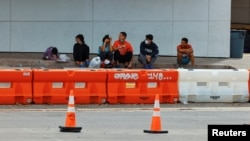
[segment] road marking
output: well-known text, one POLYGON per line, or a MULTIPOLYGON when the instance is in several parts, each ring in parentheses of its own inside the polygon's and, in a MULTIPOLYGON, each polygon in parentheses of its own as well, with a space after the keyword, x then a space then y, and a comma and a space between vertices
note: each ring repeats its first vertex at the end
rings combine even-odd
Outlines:
MULTIPOLYGON (((188 107, 186 108, 161 108, 160 110, 165 112, 166 111, 250 111, 250 107, 188 107)), ((111 112, 115 111, 120 112, 134 112, 147 111, 151 111, 154 109, 152 108, 76 108, 76 111, 83 112, 105 112, 111 112)), ((53 108, 49 109, 45 108, 47 109, 0 109, 0 112, 66 112, 67 110, 67 108, 63 109, 59 108, 53 108)))

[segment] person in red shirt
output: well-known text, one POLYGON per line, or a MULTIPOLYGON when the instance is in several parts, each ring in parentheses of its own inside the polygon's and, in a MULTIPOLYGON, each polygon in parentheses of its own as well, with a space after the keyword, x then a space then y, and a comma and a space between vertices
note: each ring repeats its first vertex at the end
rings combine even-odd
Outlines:
POLYGON ((132 62, 133 52, 133 48, 131 44, 127 41, 126 40, 127 35, 126 32, 120 32, 118 39, 118 40, 115 41, 113 45, 114 56, 114 60, 115 62, 116 68, 120 68, 120 63, 125 63, 125 67, 128 68, 132 68, 132 62))
POLYGON ((177 60, 179 67, 182 67, 182 65, 186 65, 187 64, 191 61, 191 64, 193 68, 194 66, 194 55, 193 51, 194 52, 192 47, 189 43, 188 45, 188 39, 186 38, 182 38, 181 43, 181 44, 177 46, 177 60))

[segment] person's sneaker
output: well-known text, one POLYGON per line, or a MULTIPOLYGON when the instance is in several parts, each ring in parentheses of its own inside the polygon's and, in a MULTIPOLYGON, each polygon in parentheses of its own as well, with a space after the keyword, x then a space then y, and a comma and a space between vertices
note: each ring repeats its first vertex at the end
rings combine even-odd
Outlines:
POLYGON ((193 70, 194 68, 195 67, 191 65, 189 68, 189 70, 193 70))
POLYGON ((152 65, 148 65, 148 69, 153 69, 153 66, 152 65))
POLYGON ((183 66, 179 64, 178 67, 179 68, 183 68, 183 66))
POLYGON ((82 64, 81 63, 80 68, 85 68, 85 66, 86 65, 82 64))
POLYGON ((144 65, 144 69, 149 69, 149 66, 148 65, 144 65))
POLYGON ((90 63, 90 61, 88 60, 86 60, 84 65, 86 66, 84 67, 88 67, 90 63))
POLYGON ((120 65, 116 65, 115 68, 121 68, 121 66, 120 65))

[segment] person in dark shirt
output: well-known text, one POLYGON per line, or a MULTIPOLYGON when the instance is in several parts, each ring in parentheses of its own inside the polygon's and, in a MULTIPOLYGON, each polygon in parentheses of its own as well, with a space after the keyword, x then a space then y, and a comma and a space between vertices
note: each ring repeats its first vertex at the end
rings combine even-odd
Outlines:
POLYGON ((89 63, 89 47, 85 42, 84 40, 84 36, 82 34, 78 34, 75 38, 76 42, 74 45, 73 50, 73 57, 76 64, 77 65, 80 67, 88 67, 89 63))
POLYGON ((138 61, 143 64, 145 69, 152 69, 153 67, 153 63, 157 60, 157 56, 159 52, 158 47, 153 41, 153 36, 152 34, 148 34, 147 36, 146 34, 146 38, 145 40, 141 42, 140 47, 140 53, 138 57, 138 61))

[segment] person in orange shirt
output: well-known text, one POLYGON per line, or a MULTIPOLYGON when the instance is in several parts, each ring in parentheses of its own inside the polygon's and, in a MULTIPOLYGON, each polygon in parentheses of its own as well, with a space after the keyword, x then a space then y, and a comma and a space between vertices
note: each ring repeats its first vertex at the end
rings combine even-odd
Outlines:
POLYGON ((126 32, 120 32, 118 39, 118 40, 115 41, 113 45, 114 56, 114 60, 115 62, 116 68, 120 68, 120 63, 125 63, 125 67, 128 68, 132 68, 133 49, 132 44, 127 41, 126 40, 127 35, 126 32))
POLYGON ((182 67, 182 65, 185 65, 189 63, 191 59, 191 61, 192 69, 194 66, 194 55, 193 51, 194 52, 192 47, 189 43, 188 45, 188 39, 186 38, 182 38, 181 43, 181 44, 177 46, 177 60, 179 67, 182 67))

